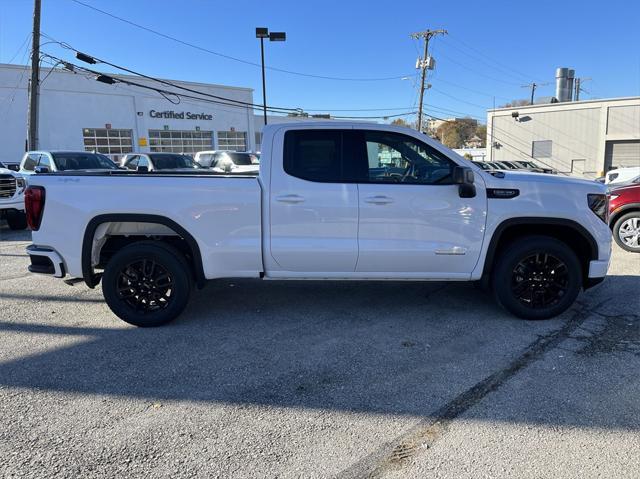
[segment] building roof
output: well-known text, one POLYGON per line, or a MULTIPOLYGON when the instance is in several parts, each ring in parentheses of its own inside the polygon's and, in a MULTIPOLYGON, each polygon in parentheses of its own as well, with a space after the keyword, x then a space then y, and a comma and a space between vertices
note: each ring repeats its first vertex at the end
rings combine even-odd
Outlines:
POLYGON ((568 107, 573 106, 580 106, 588 104, 607 103, 617 102, 640 101, 640 96, 633 96, 631 97, 623 97, 599 99, 585 100, 550 103, 545 103, 501 108, 489 109, 487 111, 488 113, 493 112, 504 112, 514 110, 546 108, 551 107, 559 108, 564 106, 568 107))

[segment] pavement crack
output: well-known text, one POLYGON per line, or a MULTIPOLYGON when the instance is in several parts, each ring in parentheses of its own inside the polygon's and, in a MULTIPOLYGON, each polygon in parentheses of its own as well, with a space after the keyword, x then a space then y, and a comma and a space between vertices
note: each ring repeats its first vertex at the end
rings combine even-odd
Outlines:
POLYGON ((375 479, 382 477, 387 471, 400 469, 421 450, 429 449, 435 442, 445 434, 454 420, 501 386, 522 370, 567 339, 585 322, 589 315, 604 305, 609 300, 605 300, 590 308, 580 305, 560 328, 545 335, 541 335, 526 348, 523 353, 513 360, 504 368, 488 376, 454 398, 428 417, 419 422, 408 431, 393 440, 382 445, 373 452, 335 476, 340 479, 359 478, 375 479))

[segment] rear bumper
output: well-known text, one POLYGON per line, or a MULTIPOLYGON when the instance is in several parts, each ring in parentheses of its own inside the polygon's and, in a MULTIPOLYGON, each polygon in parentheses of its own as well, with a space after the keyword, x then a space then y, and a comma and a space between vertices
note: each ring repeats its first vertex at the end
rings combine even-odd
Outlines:
POLYGON ((33 273, 49 275, 58 278, 62 278, 66 275, 66 271, 62 257, 55 251, 51 248, 31 245, 26 248, 27 255, 28 253, 30 257, 31 263, 28 267, 28 270, 33 273))

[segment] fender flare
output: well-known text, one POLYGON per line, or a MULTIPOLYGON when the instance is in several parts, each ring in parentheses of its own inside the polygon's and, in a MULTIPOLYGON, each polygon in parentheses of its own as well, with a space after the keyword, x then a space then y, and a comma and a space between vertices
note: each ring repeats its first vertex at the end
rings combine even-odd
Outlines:
POLYGON ((93 288, 98 284, 99 278, 94 272, 91 263, 91 257, 93 245, 93 240, 96 230, 101 224, 109 222, 128 222, 155 223, 164 225, 176 232, 180 237, 186 241, 193 255, 193 263, 196 279, 196 283, 199 288, 202 288, 206 282, 201 254, 199 246, 194 237, 185 229, 172 219, 160 215, 142 214, 129 214, 117 213, 115 214, 104 214, 96 216, 89 221, 84 233, 82 246, 81 259, 83 278, 88 287, 93 288))
POLYGON ((630 210, 640 210, 640 203, 635 202, 633 203, 628 203, 621 206, 614 210, 610 216, 609 226, 612 230, 616 220, 626 212, 630 210))
POLYGON ((590 253, 590 260, 598 260, 598 243, 588 230, 578 223, 572 220, 561 218, 525 217, 508 218, 502 222, 496 227, 494 231, 488 247, 483 266, 483 277, 487 276, 495 259, 497 246, 502 235, 507 228, 519 225, 529 225, 542 226, 547 225, 569 227, 583 237, 589 245, 590 253))

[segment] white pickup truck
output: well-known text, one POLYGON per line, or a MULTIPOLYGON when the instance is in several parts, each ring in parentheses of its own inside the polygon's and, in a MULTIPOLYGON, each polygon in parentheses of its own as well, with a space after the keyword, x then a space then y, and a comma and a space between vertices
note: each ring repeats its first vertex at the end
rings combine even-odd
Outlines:
POLYGON ((239 277, 283 279, 476 281, 491 288, 499 304, 519 318, 544 319, 561 313, 570 307, 580 292, 605 278, 610 260, 611 233, 607 225, 606 187, 595 182, 535 173, 484 171, 440 144, 417 131, 393 126, 333 121, 271 125, 264 128, 262 159, 258 176, 221 175, 201 170, 177 173, 149 173, 118 170, 102 172, 67 172, 32 175, 25 196, 28 222, 33 232, 33 244, 26 249, 31 259, 30 270, 75 282, 82 280, 93 289, 101 280, 104 297, 113 312, 125 321, 138 326, 156 326, 172 320, 184 310, 194 284, 201 288, 208 279, 239 277))

